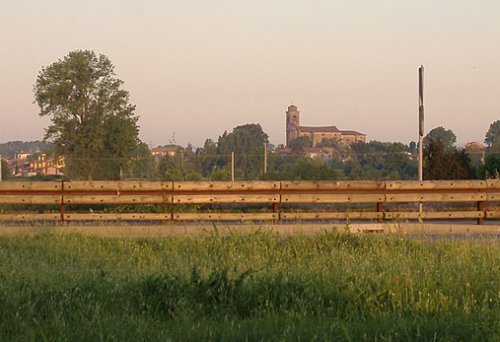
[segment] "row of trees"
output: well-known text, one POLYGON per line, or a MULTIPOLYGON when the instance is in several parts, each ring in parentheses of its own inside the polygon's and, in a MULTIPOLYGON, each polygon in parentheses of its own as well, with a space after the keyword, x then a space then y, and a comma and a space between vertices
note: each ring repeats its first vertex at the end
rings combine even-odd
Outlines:
MULTIPOLYGON (((306 157, 303 152, 313 144, 308 138, 301 137, 290 143, 291 153, 270 153, 267 160, 268 172, 264 173, 264 147, 268 142, 268 136, 257 123, 235 127, 231 132, 225 132, 215 141, 207 139, 204 146, 196 149, 179 147, 175 156, 162 158, 158 164, 152 156, 147 145, 139 140, 135 106, 129 103, 129 93, 122 89, 123 82, 116 78, 113 65, 106 56, 96 54, 92 51, 72 51, 66 57, 42 69, 37 78, 34 89, 35 99, 40 108, 40 115, 50 117, 51 123, 46 130, 45 139, 53 142, 55 153, 64 156, 66 165, 65 174, 72 179, 111 179, 138 178, 176 180, 226 180, 231 178, 231 153, 235 153, 235 178, 241 179, 415 179, 417 174, 416 144, 372 142, 345 146, 334 140, 321 141, 320 147, 329 148, 332 153, 315 158, 306 157)), ((425 138, 425 176, 430 179, 487 177, 498 173, 500 145, 500 120, 492 124, 486 135, 488 155, 484 164, 473 158, 464 150, 459 150, 455 147, 456 137, 452 131, 439 127, 431 131, 425 138)))
MULTIPOLYGON (((264 175, 264 145, 267 141, 267 136, 258 125, 246 125, 237 127, 230 133, 225 132, 216 143, 208 138, 203 147, 194 150, 190 147, 178 149, 179 153, 174 157, 165 157, 160 163, 157 177, 170 180, 229 180, 231 176, 230 171, 230 152, 235 150, 235 176, 239 179, 264 179, 273 180, 290 179, 305 180, 322 179, 326 180, 357 179, 417 179, 416 143, 408 144, 372 141, 368 143, 358 143, 347 146, 334 141, 325 141, 319 145, 333 148, 333 156, 320 156, 312 158, 304 154, 304 149, 312 145, 307 138, 301 137, 291 144, 292 153, 269 153, 267 161, 268 169, 264 175)), ((500 169, 499 156, 500 149, 490 146, 486 152, 458 149, 455 145, 456 137, 452 131, 439 127, 430 132, 424 139, 424 179, 468 179, 497 177, 500 169)))

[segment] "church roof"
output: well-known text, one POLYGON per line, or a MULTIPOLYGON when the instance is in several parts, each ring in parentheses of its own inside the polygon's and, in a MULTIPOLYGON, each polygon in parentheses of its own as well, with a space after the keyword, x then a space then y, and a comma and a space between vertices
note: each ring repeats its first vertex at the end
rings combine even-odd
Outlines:
POLYGON ((352 130, 341 130, 340 132, 344 135, 364 135, 366 134, 362 133, 352 130))
POLYGON ((316 127, 304 126, 300 126, 299 129, 302 132, 339 132, 339 129, 335 126, 326 126, 316 127))
POLYGON ((331 125, 333 126, 319 126, 315 127, 311 126, 300 126, 299 129, 301 132, 314 133, 339 133, 342 135, 365 135, 365 134, 352 130, 340 130, 335 126, 331 125))

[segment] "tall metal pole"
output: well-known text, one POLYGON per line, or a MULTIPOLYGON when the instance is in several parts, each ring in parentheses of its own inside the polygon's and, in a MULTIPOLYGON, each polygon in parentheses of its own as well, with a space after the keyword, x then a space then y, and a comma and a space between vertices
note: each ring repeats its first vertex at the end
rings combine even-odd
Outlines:
POLYGON ((418 173, 419 181, 423 181, 423 146, 424 124, 424 102, 423 98, 424 68, 423 66, 420 66, 419 71, 419 144, 418 148, 419 152, 418 161, 418 173))
MULTIPOLYGON (((419 181, 422 182, 423 180, 423 146, 424 124, 424 101, 423 97, 424 79, 424 68, 422 64, 419 69, 419 136, 418 149, 419 153, 418 158, 418 173, 419 181)), ((423 203, 419 201, 419 212, 422 213, 423 209, 423 203)))

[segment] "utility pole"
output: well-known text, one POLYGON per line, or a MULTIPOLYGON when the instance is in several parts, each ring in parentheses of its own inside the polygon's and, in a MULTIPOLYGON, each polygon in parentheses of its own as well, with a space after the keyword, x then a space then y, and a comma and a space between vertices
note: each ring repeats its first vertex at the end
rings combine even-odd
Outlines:
MULTIPOLYGON (((419 153, 418 158, 418 173, 419 181, 422 182, 423 180, 423 146, 424 124, 424 102, 423 98, 424 78, 424 68, 422 64, 419 69, 419 136, 418 149, 419 153)), ((419 212, 423 212, 423 203, 419 201, 419 212)))
POLYGON ((2 157, 0 153, 0 183, 2 180, 2 157))

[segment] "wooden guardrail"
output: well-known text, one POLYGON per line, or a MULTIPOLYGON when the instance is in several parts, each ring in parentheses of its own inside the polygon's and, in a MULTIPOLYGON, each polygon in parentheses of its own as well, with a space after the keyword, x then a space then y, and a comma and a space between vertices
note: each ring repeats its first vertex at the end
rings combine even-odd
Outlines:
POLYGON ((285 221, 322 220, 375 220, 379 222, 386 220, 435 219, 476 219, 479 225, 486 219, 500 218, 500 180, 454 180, 450 181, 264 181, 232 182, 161 182, 121 181, 83 182, 75 181, 53 182, 0 182, 0 221, 57 221, 62 223, 73 221, 271 221, 277 223, 285 221), (109 212, 111 207, 131 205, 132 213, 109 212), (155 212, 148 212, 144 206, 154 205, 155 212), (419 212, 417 203, 424 203, 424 210, 419 212))

